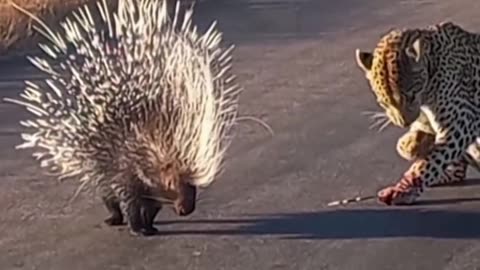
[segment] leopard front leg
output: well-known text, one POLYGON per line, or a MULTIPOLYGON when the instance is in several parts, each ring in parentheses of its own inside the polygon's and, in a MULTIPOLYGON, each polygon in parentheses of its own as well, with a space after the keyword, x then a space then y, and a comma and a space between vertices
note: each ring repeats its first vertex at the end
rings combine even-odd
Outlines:
MULTIPOLYGON (((406 160, 411 161, 427 157, 430 152, 432 151, 435 144, 435 135, 419 130, 412 129, 399 138, 396 147, 397 153, 406 160)), ((464 181, 466 177, 467 167, 469 161, 462 158, 460 161, 455 161, 450 164, 445 171, 445 174, 439 178, 438 183, 432 186, 441 186, 441 185, 457 183, 464 181)))
POLYGON ((398 139, 397 143, 396 148, 397 153, 405 160, 412 161, 418 158, 423 158, 427 156, 433 148, 435 141, 435 131, 430 123, 430 121, 425 113, 421 112, 415 121, 409 126, 409 130, 402 136, 398 139))
MULTIPOLYGON (((448 179, 448 168, 453 164, 465 163, 464 157, 466 148, 473 140, 473 136, 467 132, 466 135, 464 130, 457 130, 458 127, 468 127, 467 122, 459 123, 464 119, 458 119, 454 126, 447 122, 441 132, 436 132, 436 143, 432 150, 423 158, 417 159, 405 173, 398 183, 382 190, 377 195, 379 200, 388 205, 411 204, 423 193, 425 188, 434 186, 439 184, 442 179, 448 179), (458 134, 465 134, 462 139, 458 134)), ((463 164, 452 171, 461 172, 465 170, 459 168, 467 167, 463 164)), ((463 172, 457 174, 464 178, 463 172)))
POLYGON ((468 147, 466 156, 465 158, 469 165, 475 169, 479 172, 480 172, 480 145, 478 141, 475 142, 468 147))
POLYGON ((441 186, 451 184, 455 184, 463 182, 466 178, 468 163, 467 161, 462 158, 460 161, 456 161, 451 163, 445 170, 443 175, 439 177, 438 182, 432 184, 431 187, 441 186))
POLYGON ((431 134, 418 130, 410 130, 399 138, 397 142, 396 149, 397 153, 405 160, 412 161, 418 158, 424 158, 430 153, 433 148, 435 141, 435 135, 431 134))

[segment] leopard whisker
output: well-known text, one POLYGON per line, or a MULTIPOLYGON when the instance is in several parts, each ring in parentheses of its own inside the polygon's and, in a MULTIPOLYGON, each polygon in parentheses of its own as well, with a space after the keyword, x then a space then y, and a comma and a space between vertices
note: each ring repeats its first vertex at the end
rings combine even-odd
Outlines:
POLYGON ((386 119, 386 120, 382 126, 380 126, 380 128, 378 130, 379 134, 381 132, 391 124, 391 121, 388 119, 386 119))
POLYGON ((373 129, 378 127, 384 124, 387 120, 388 119, 382 118, 377 118, 379 119, 374 119, 373 123, 369 126, 369 129, 373 129))
POLYGON ((384 131, 383 130, 387 127, 388 127, 391 122, 385 112, 373 111, 364 111, 366 112, 362 112, 362 114, 367 115, 369 119, 373 121, 373 122, 369 127, 369 129, 374 129, 378 128, 378 132, 384 131))
POLYGON ((371 119, 382 118, 386 117, 386 113, 385 112, 377 111, 365 111, 361 113, 364 115, 370 116, 368 117, 371 119))
POLYGON ((364 111, 360 112, 364 115, 367 115, 374 114, 378 113, 378 111, 364 111))

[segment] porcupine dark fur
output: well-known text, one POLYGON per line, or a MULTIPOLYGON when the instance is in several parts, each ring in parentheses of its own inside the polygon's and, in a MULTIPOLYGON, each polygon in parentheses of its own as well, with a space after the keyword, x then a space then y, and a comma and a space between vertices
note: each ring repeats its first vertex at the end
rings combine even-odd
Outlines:
POLYGON ((119 0, 116 10, 112 12, 104 0, 96 4, 102 20, 95 23, 91 12, 86 5, 78 9, 61 24, 64 34, 52 30, 29 12, 14 4, 17 9, 32 17, 39 25, 36 29, 48 39, 49 43, 40 45, 47 58, 29 57, 30 61, 48 76, 43 87, 27 80, 25 89, 18 99, 8 98, 4 100, 25 107, 33 117, 20 122, 30 130, 22 134, 23 143, 16 148, 35 148, 34 156, 41 165, 60 179, 77 178, 80 182, 80 189, 91 187, 98 190, 110 215, 105 221, 108 225, 121 225, 125 219, 132 233, 146 235, 154 233, 153 221, 163 203, 156 199, 161 197, 171 201, 177 214, 188 215, 194 211, 198 187, 206 187, 216 179, 223 165, 224 154, 230 144, 237 115, 238 99, 242 91, 231 72, 231 54, 233 47, 223 48, 221 34, 213 25, 202 35, 192 25, 193 6, 187 9, 182 20, 178 2, 173 16, 168 15, 166 0, 119 0))

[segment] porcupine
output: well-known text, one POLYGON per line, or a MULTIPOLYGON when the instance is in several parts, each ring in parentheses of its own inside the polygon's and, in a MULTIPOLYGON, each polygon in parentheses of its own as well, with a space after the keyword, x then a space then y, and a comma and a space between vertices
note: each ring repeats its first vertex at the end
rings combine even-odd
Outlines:
POLYGON ((44 86, 28 81, 20 99, 4 99, 9 102, 25 107, 34 116, 19 123, 34 131, 22 134, 23 142, 15 148, 36 148, 34 155, 41 165, 60 179, 76 178, 81 182, 78 191, 89 187, 98 191, 110 215, 104 222, 110 225, 120 225, 126 219, 130 233, 137 235, 149 235, 157 232, 152 223, 162 204, 153 197, 164 197, 172 202, 177 215, 188 215, 195 211, 197 188, 209 186, 222 170, 225 152, 233 139, 233 129, 237 116, 239 96, 243 89, 237 83, 231 69, 232 50, 235 46, 221 47, 222 35, 215 27, 215 20, 203 35, 197 34, 197 28, 192 25, 193 5, 185 10, 183 19, 180 19, 180 2, 177 2, 174 15, 169 17, 166 0, 119 0, 116 11, 112 12, 104 0, 96 2, 101 19, 95 23, 90 9, 85 5, 79 8, 61 24, 65 34, 54 31, 32 14, 13 3, 14 7, 34 19, 40 26, 34 28, 50 40, 50 45, 39 45, 49 58, 28 57, 33 64, 47 75, 44 86))

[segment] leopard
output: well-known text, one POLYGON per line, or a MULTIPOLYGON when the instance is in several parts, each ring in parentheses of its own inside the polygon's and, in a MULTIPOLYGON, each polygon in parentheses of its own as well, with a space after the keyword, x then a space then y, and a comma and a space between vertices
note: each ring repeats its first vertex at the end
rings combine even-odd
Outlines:
POLYGON ((387 205, 409 205, 415 203, 428 188, 463 181, 466 176, 466 170, 469 165, 479 171, 480 159, 480 35, 471 31, 452 21, 445 21, 423 27, 411 28, 393 28, 381 37, 372 51, 355 49, 356 65, 362 70, 378 105, 389 122, 394 126, 409 129, 397 142, 396 150, 403 158, 413 162, 397 182, 378 191, 377 196, 378 200, 387 205))

